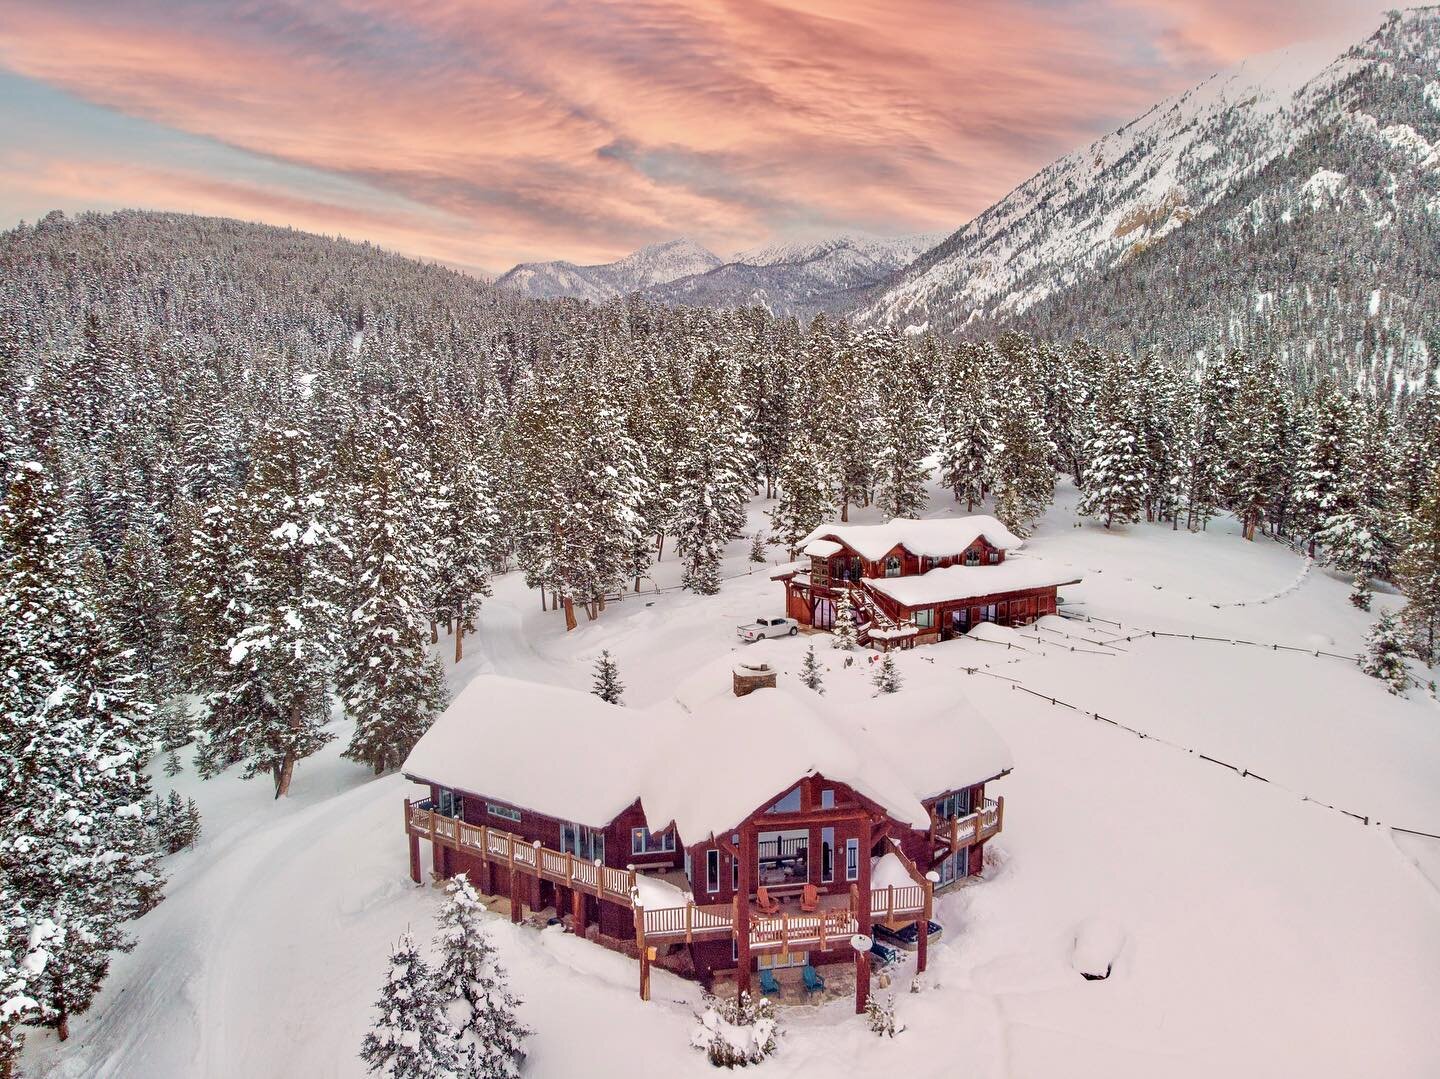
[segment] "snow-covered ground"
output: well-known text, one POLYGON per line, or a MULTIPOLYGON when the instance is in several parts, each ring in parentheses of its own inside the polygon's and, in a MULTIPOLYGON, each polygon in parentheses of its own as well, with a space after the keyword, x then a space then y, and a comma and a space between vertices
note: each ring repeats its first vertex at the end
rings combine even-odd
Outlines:
MULTIPOLYGON (((898 993, 901 1036, 880 1042, 844 1003, 785 1009, 786 1036, 761 1075, 940 1076, 1437 1076, 1440 1064, 1440 842, 1390 831, 1390 824, 1440 834, 1440 707, 1418 690, 1400 700, 1341 659, 1270 649, 1275 644, 1354 655, 1370 619, 1346 605, 1347 586, 1276 543, 1241 541, 1228 521, 1199 536, 1141 524, 1113 532, 1076 521, 1068 488, 1026 549, 1085 574, 1064 596, 1098 621, 1004 630, 896 656, 908 692, 954 692, 958 707, 980 708, 1010 743, 1017 768, 993 790, 1006 796, 1005 824, 984 877, 940 899, 936 918, 945 925, 922 994, 898 993), (1073 966, 1077 929, 1099 925, 1121 945, 1108 981, 1085 981, 1073 966), (1148 630, 1250 640, 1248 645, 1136 635, 1148 630), (1019 691, 1012 680, 1076 709, 1019 691), (1094 711, 1149 737, 1091 718, 1094 711)), ((357 1049, 385 968, 387 947, 407 926, 427 938, 441 893, 410 884, 400 805, 410 786, 400 777, 377 778, 338 757, 345 730, 336 743, 298 768, 292 798, 276 805, 263 781, 156 777, 200 802, 207 829, 197 849, 172 857, 169 899, 135 926, 138 948, 119 959, 101 999, 63 1047, 39 1031, 30 1037, 28 1073, 64 1077, 360 1077, 357 1049)), ((584 688, 600 648, 615 654, 633 705, 669 697, 683 676, 735 649, 734 624, 781 611, 781 589, 760 568, 748 575, 744 540, 732 544, 723 593, 707 599, 672 590, 623 601, 571 635, 514 573, 499 581, 453 684, 486 670, 584 688)), ((657 970, 651 1004, 638 1000, 636 967, 623 957, 554 930, 518 929, 497 915, 491 927, 535 1031, 527 1073, 537 1078, 703 1076, 713 1071, 687 1044, 698 988, 657 970)), ((827 706, 870 691, 867 662, 845 670, 822 636, 775 643, 789 678, 812 641, 827 663, 827 706)), ((679 569, 669 557, 654 573, 659 586, 675 584, 679 569)), ((949 513, 953 504, 936 497, 930 515, 949 513)))

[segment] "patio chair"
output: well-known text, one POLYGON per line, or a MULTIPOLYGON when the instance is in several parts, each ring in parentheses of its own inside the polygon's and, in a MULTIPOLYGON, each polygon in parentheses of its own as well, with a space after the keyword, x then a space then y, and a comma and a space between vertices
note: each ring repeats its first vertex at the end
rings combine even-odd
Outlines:
POLYGON ((807 964, 803 969, 803 976, 805 987, 808 992, 812 992, 824 990, 825 986, 824 979, 813 966, 807 964))
POLYGON ((756 899, 756 904, 762 913, 773 915, 780 911, 780 903, 776 900, 771 898, 766 887, 762 885, 757 888, 756 899))
POLYGON ((817 887, 813 884, 807 882, 803 887, 800 902, 800 909, 806 913, 813 913, 819 909, 820 899, 817 887))
POLYGON ((780 987, 771 969, 765 968, 760 971, 760 987, 762 994, 767 997, 778 997, 780 993, 780 987))

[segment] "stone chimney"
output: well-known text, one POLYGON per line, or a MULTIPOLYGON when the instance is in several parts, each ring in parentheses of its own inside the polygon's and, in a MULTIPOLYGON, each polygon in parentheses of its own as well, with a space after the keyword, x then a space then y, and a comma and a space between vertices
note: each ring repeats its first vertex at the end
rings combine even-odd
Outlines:
POLYGON ((733 669, 733 691, 735 696, 743 697, 761 688, 774 688, 777 683, 777 672, 764 660, 738 663, 733 669))

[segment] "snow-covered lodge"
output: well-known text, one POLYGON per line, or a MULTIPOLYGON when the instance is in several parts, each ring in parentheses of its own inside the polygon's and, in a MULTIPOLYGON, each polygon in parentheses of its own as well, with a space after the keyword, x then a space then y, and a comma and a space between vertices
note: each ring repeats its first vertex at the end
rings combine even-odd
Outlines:
POLYGON ((929 520, 897 519, 878 525, 824 524, 802 542, 802 560, 780 567, 771 577, 784 583, 787 616, 816 629, 833 630, 841 594, 848 593, 854 607, 857 639, 880 650, 924 644, 959 636, 985 621, 1016 626, 1056 612, 1058 587, 1078 582, 1076 574, 1029 558, 1008 558, 1023 542, 991 515, 929 520))
POLYGON ((648 710, 613 706, 588 693, 485 675, 473 681, 420 741, 404 765, 405 776, 429 789, 404 807, 412 878, 422 881, 421 841, 429 841, 437 879, 465 871, 483 894, 509 896, 512 918, 550 909, 573 930, 639 957, 641 995, 648 998, 651 963, 713 985, 721 977, 752 990, 753 978, 790 980, 842 961, 855 964, 857 1009, 864 1008, 871 955, 851 942, 879 925, 915 929, 919 969, 924 970, 933 893, 981 870, 984 845, 1003 825, 1003 799, 989 799, 986 786, 1010 771, 1010 753, 992 727, 948 687, 867 698, 839 708, 784 675, 774 687, 749 691, 756 664, 780 667, 784 652, 767 642, 746 651, 746 668, 731 669, 732 658, 690 677, 672 701, 648 710))

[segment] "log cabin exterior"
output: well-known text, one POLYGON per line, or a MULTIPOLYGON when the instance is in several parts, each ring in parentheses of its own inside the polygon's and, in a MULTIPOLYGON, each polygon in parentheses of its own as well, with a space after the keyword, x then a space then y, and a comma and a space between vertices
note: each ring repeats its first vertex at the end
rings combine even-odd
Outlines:
POLYGON ((786 616, 815 629, 832 630, 842 593, 848 594, 855 609, 858 640, 880 650, 911 647, 957 637, 986 622, 1020 626, 1057 611, 1059 587, 1080 581, 1074 573, 1030 559, 1009 559, 1023 542, 992 516, 976 516, 930 520, 895 519, 884 525, 828 524, 816 529, 801 544, 802 559, 779 568, 771 577, 784 585, 786 616))
MULTIPOLYGON (((890 767, 873 744, 857 747, 799 696, 766 687, 738 699, 728 692, 684 716, 700 730, 728 730, 735 750, 700 753, 711 780, 697 780, 690 757, 670 758, 666 774, 656 766, 697 731, 666 731, 678 717, 610 706, 588 694, 484 676, 472 682, 417 746, 403 768, 408 778, 425 786, 424 795, 404 803, 411 878, 423 882, 421 842, 430 842, 432 875, 439 881, 464 871, 482 894, 509 896, 512 917, 552 908, 574 933, 599 935, 639 957, 641 994, 648 998, 650 962, 684 952, 688 969, 709 987, 722 973, 748 991, 759 969, 855 963, 857 1011, 863 1009, 869 985, 869 955, 852 949, 851 938, 882 923, 894 928, 929 925, 934 893, 981 871, 984 844, 1003 828, 1003 799, 987 800, 987 785, 1009 771, 1009 753, 983 720, 968 714, 955 723, 937 716, 931 729, 957 730, 954 746, 975 751, 940 771, 930 758, 923 773, 890 767), (514 761, 516 714, 552 729, 553 738, 529 739, 530 765, 514 761), (624 754, 624 744, 646 729, 655 754, 624 754), (819 901, 802 909, 807 884, 819 901), (584 778, 588 789, 574 792, 568 785, 584 778), (757 763, 768 739, 775 751, 757 763), (618 751, 625 764, 606 768, 618 751)), ((925 969, 927 942, 920 930, 918 967, 925 969)))

